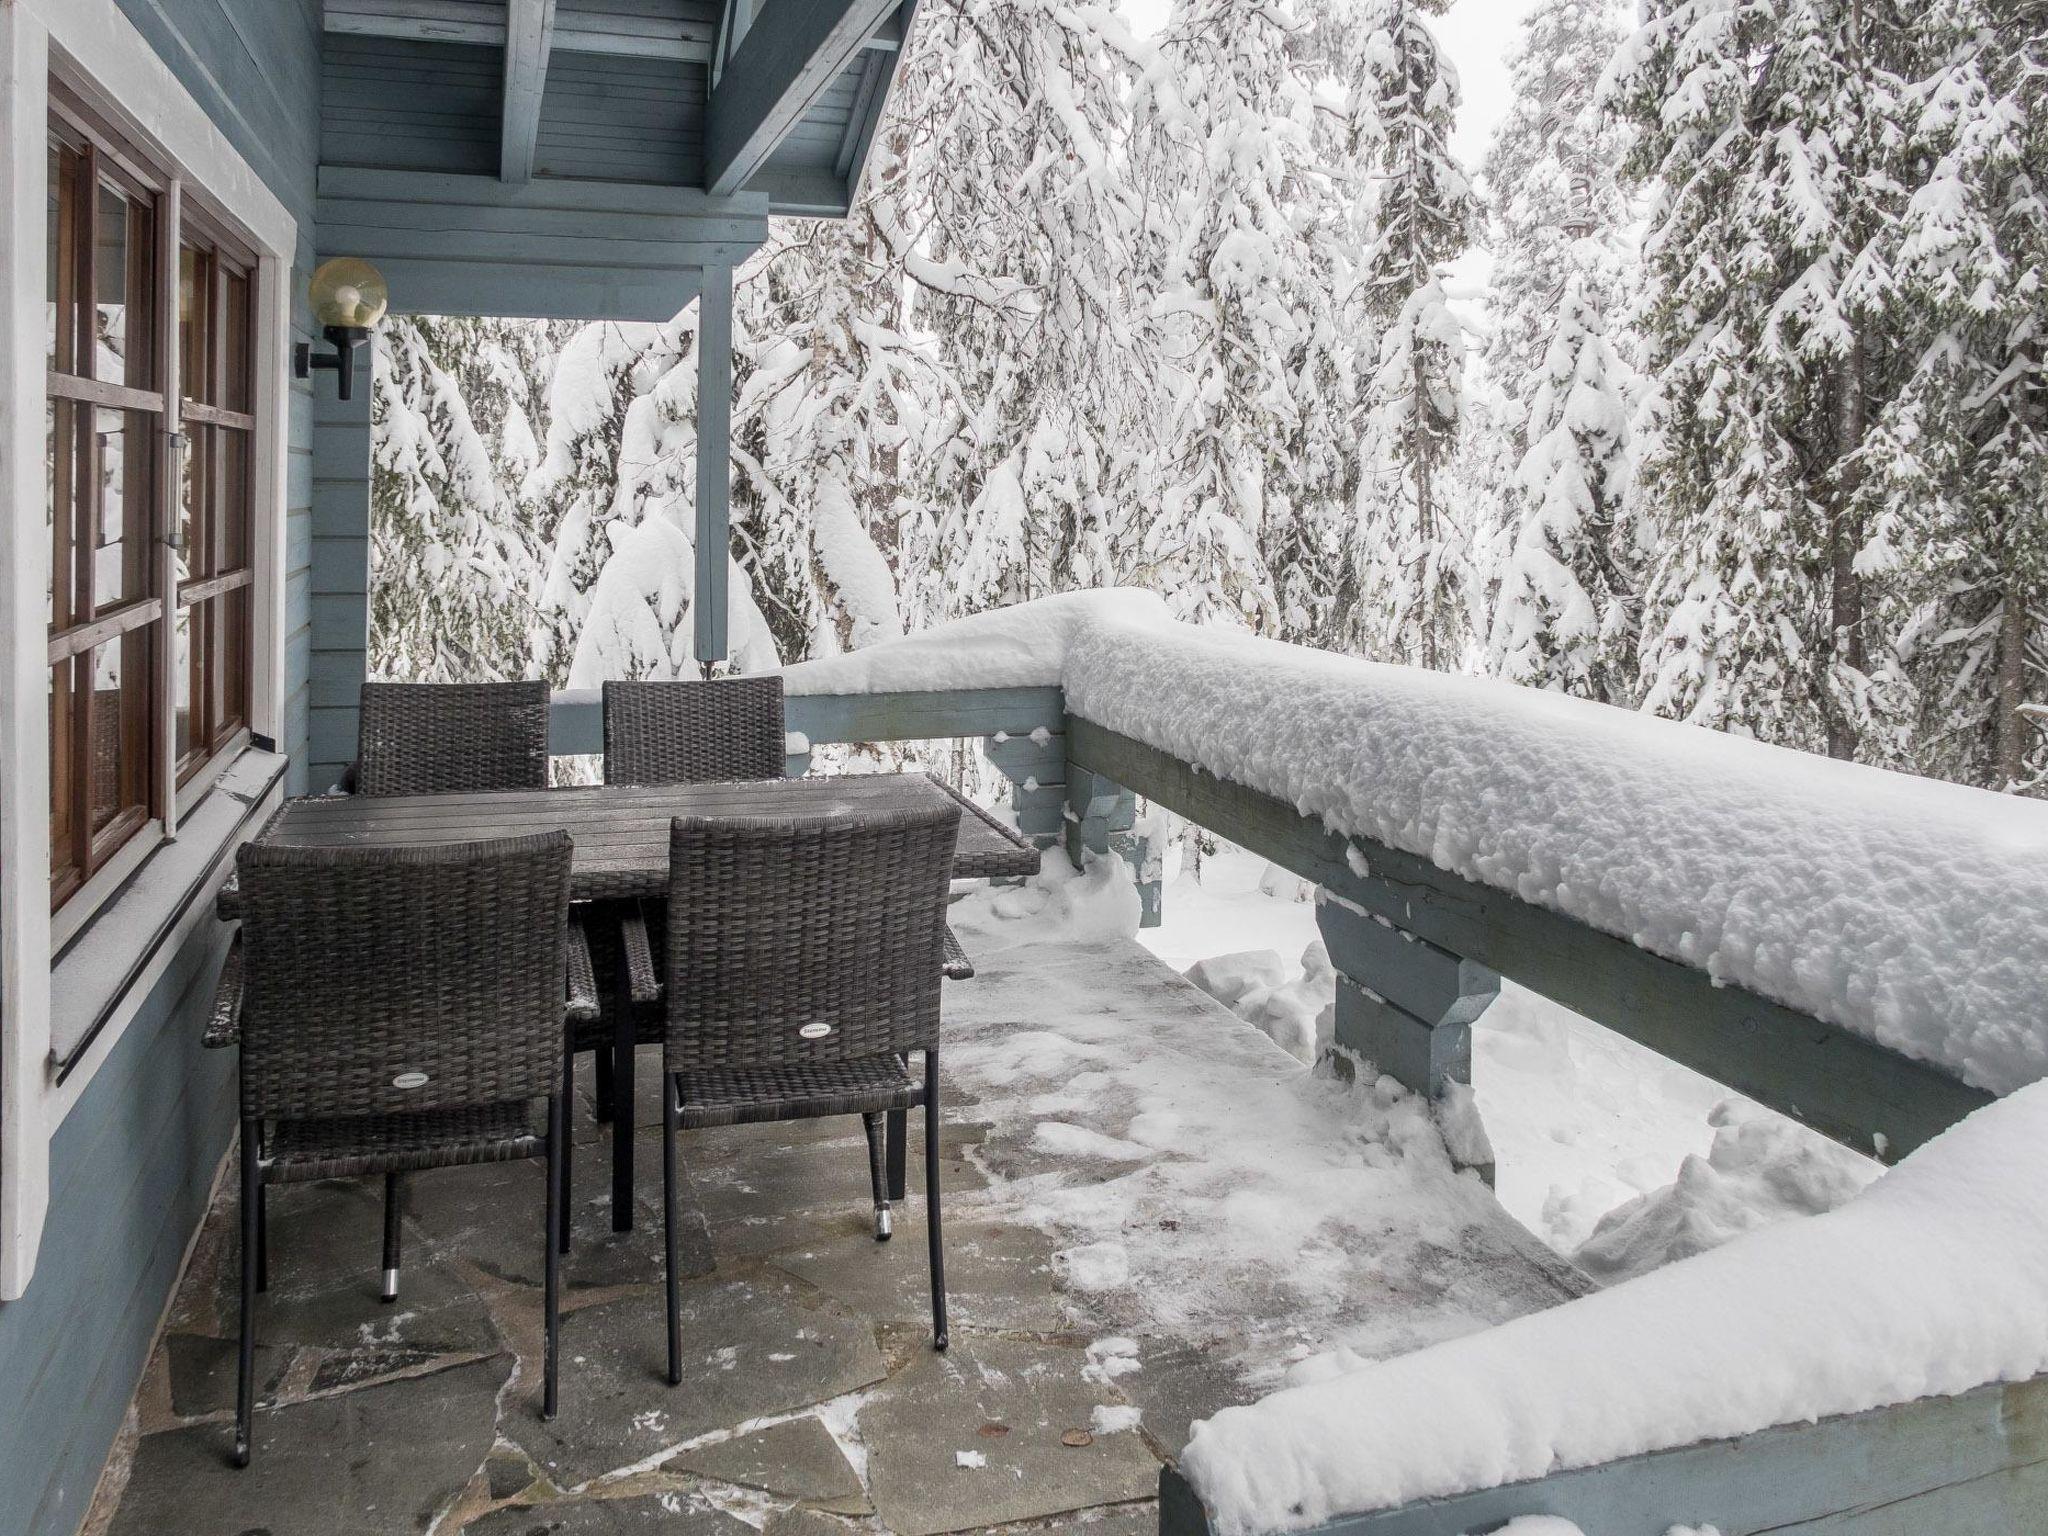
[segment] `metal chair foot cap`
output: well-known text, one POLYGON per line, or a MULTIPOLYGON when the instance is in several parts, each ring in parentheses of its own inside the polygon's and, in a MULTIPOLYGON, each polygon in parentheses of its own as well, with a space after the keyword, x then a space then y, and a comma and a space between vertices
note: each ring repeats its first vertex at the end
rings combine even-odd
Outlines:
POLYGON ((238 1441, 233 1454, 233 1465, 238 1469, 245 1469, 250 1465, 251 1457, 250 1449, 247 1443, 238 1441))
POLYGON ((395 1269, 388 1269, 383 1272, 383 1280, 380 1301, 386 1304, 395 1303, 398 1295, 398 1278, 399 1272, 395 1269))
POLYGON ((891 1207, 885 1204, 877 1207, 875 1213, 875 1237, 878 1242, 886 1242, 890 1240, 893 1230, 891 1207))
POLYGON ((934 1342, 934 1348, 936 1352, 943 1353, 947 1351, 949 1343, 948 1333, 940 1332, 935 1335, 934 1342))

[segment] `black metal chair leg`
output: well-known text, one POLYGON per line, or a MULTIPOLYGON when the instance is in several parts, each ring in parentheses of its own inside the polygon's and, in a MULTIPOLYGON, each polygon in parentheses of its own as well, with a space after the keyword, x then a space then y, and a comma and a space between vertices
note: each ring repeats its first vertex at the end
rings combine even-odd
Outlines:
POLYGON ((929 1255, 934 1327, 934 1349, 941 1352, 948 1348, 949 1341, 945 1283, 941 1209, 939 1121, 938 1052, 929 1048, 924 1054, 924 1075, 925 1165, 929 1255))
MULTIPOLYGON (((562 1211, 558 1241, 560 1254, 570 1253, 572 1226, 573 1136, 564 1134, 559 1162, 559 1195, 562 1211)), ((565 1042, 563 1057, 563 1079, 561 1091, 565 1125, 573 1121, 574 1091, 574 1047, 565 1042)))
POLYGON ((380 1300, 388 1304, 397 1300, 401 1252, 400 1217, 400 1181, 397 1172, 388 1172, 385 1176, 384 1187, 382 1283, 380 1300))
POLYGON ((669 1384, 673 1387, 681 1384, 681 1366, 677 1166, 679 1127, 678 1081, 664 1071, 662 1082, 665 1273, 667 1333, 667 1368, 669 1384))
POLYGON ((268 1288, 267 1192, 267 1187, 259 1181, 256 1199, 256 1271, 255 1286, 258 1293, 266 1292, 268 1288))
POLYGON ((259 1169, 257 1141, 259 1129, 255 1120, 245 1120, 242 1125, 240 1158, 241 1195, 240 1310, 238 1324, 238 1369, 234 1466, 245 1469, 250 1463, 254 1385, 254 1331, 253 1308, 257 1268, 259 1169))
POLYGON ((594 1052, 594 1118, 599 1123, 609 1123, 613 1117, 613 1052, 609 1046, 601 1045, 594 1052))
POLYGON ((566 1223, 563 1202, 562 1169, 567 1142, 568 1119, 565 1101, 558 1095, 550 1098, 546 1189, 544 1299, 544 1381, 542 1418, 550 1421, 556 1416, 558 1404, 561 1232, 566 1223))
POLYGON ((900 1203, 906 1199, 907 1183, 907 1145, 908 1123, 907 1111, 895 1110, 887 1112, 887 1152, 886 1167, 888 1200, 900 1203))
POLYGON ((887 1242, 892 1234, 892 1211, 886 1188, 887 1181, 884 1141, 885 1137, 884 1116, 879 1111, 862 1114, 869 1156, 875 1225, 875 1237, 878 1242, 887 1242))
POLYGON ((633 1229, 633 1157, 635 1050, 638 1035, 628 981, 620 979, 615 1000, 619 1021, 614 1039, 613 1060, 612 1204, 611 1221, 615 1233, 633 1229))

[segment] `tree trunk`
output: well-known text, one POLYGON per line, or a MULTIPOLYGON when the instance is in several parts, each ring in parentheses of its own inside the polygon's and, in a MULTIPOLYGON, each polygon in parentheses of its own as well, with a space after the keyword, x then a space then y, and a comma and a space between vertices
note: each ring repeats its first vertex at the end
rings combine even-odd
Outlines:
POLYGON ((2030 604, 2019 580, 2008 580, 2002 602, 1995 690, 1993 789, 2009 790, 2021 782, 2024 769, 2024 749, 2028 722, 2024 712, 2023 665, 2030 604))
POLYGON ((1863 543, 1864 531, 1855 499, 1861 483, 1861 468, 1853 458, 1862 445, 1867 423, 1863 342, 1854 340, 1838 368, 1837 451, 1829 528, 1831 567, 1831 627, 1830 666, 1839 671, 1828 691, 1826 709, 1829 756, 1854 759, 1859 741, 1858 727, 1841 703, 1839 668, 1851 669, 1860 675, 1867 673, 1862 584, 1854 563, 1863 543))

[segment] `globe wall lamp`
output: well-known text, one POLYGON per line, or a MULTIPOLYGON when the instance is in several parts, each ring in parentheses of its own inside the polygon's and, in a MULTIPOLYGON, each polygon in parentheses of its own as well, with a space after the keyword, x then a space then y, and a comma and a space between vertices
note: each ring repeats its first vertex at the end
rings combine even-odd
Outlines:
POLYGON ((311 276, 308 291, 310 306, 325 339, 334 349, 331 354, 316 354, 312 343, 299 342, 294 349, 294 371, 297 378, 310 379, 314 369, 331 369, 338 373, 338 398, 345 401, 352 398, 353 356, 355 348, 365 342, 388 308, 389 292, 385 280, 373 265, 359 258, 341 257, 324 262, 311 276))

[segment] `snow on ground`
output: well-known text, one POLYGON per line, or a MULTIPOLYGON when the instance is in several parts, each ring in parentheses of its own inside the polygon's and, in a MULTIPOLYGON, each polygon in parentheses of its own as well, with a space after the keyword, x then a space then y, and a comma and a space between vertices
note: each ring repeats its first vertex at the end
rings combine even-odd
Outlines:
MULTIPOLYGON (((1813 1213, 1841 1203, 1877 1173, 1877 1166, 1706 1078, 1509 981, 1474 1027, 1475 1086, 1480 1115, 1496 1157, 1497 1194, 1511 1215, 1603 1281, 1620 1278, 1788 1215, 1813 1213), (1595 1250, 1578 1254, 1605 1218, 1613 1219, 1595 1250)), ((1301 1058, 1333 988, 1317 934, 1313 901, 1296 899, 1303 882, 1227 842, 1201 860, 1199 880, 1183 857, 1169 860, 1161 926, 1137 934, 1144 946, 1301 1058)))
POLYGON ((2034 1166, 2048 1134, 2048 1084, 2034 1084, 1982 1109, 1924 1146, 1837 1211, 1756 1230, 1715 1249, 1559 1306, 1411 1354, 1287 1388, 1251 1406, 1226 1409, 1197 1426, 1181 1465, 1224 1533, 1299 1529, 1342 1512, 1371 1510, 1516 1482, 1653 1451, 2033 1377, 2048 1370, 2048 1191, 2034 1166))
POLYGON ((1498 1210, 1482 1183, 1453 1169, 1427 1104, 1389 1079, 1347 1081, 1312 1072, 1259 1036, 1209 1012, 1136 944, 1137 906, 1124 865, 1102 860, 1080 875, 1056 858, 1026 887, 973 890, 954 904, 949 919, 977 966, 977 978, 949 994, 946 1069, 987 1131, 974 1156, 992 1185, 956 1199, 959 1217, 1033 1226, 1056 1236, 1054 1265, 1079 1326, 1094 1332, 1089 1368, 1107 1379, 1144 1372, 1148 1350, 1195 1345, 1254 1391, 1278 1386, 1296 1359, 1335 1348, 1358 1360, 1382 1358, 1564 1301, 1581 1287, 1563 1264, 1498 1210))

